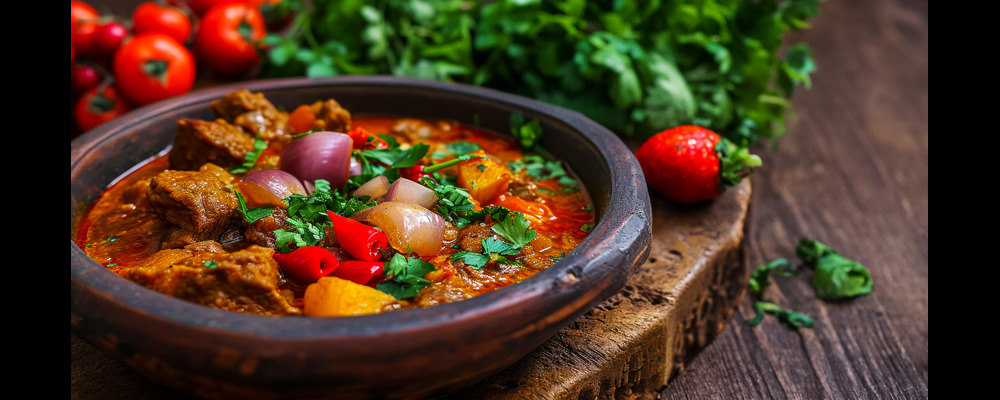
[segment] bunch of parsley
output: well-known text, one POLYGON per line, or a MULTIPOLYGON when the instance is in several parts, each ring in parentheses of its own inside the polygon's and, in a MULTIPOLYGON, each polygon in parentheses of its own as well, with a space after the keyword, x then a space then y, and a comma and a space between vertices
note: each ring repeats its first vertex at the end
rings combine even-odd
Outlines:
POLYGON ((643 138, 670 127, 687 123, 705 126, 744 146, 783 135, 794 87, 808 86, 815 67, 809 48, 801 44, 785 46, 782 37, 786 31, 808 28, 808 20, 818 15, 820 0, 666 0, 654 2, 635 0, 591 1, 579 0, 311 0, 289 30, 267 36, 268 48, 261 71, 261 77, 383 74, 467 83, 508 91, 576 110, 622 135, 643 138))

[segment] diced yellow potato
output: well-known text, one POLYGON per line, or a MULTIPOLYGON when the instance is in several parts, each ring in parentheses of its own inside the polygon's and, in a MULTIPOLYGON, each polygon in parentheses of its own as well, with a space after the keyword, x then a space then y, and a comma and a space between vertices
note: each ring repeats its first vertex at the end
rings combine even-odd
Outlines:
POLYGON ((460 186, 468 191, 471 196, 481 204, 487 203, 508 189, 512 176, 508 169, 503 165, 485 157, 478 157, 456 164, 457 180, 460 186))
POLYGON ((304 296, 303 314, 307 316, 318 317, 333 317, 372 314, 378 313, 385 305, 391 304, 397 301, 394 297, 371 287, 363 285, 347 280, 331 276, 326 276, 311 284, 307 287, 304 296))

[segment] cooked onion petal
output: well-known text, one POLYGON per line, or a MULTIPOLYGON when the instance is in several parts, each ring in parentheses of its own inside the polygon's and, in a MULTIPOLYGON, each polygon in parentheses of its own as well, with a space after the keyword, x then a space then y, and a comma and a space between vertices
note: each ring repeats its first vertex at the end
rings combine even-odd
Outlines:
POLYGON ((394 201, 388 201, 360 212, 366 222, 381 229, 386 235, 391 246, 402 253, 415 253, 421 256, 427 256, 439 254, 443 246, 445 229, 448 223, 438 214, 426 208, 412 204, 394 201))

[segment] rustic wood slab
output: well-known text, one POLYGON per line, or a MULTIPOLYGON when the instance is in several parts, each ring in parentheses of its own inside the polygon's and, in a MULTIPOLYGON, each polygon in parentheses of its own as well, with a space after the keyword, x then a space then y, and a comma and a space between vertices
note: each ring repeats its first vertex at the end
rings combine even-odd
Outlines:
MULTIPOLYGON (((744 231, 751 199, 751 181, 745 180, 714 202, 698 206, 681 206, 670 203, 656 195, 651 196, 653 212, 653 237, 649 259, 621 291, 559 332, 534 352, 507 369, 454 396, 458 399, 512 400, 613 398, 618 399, 650 399, 720 332, 744 296, 749 270, 746 266, 744 231)), ((71 399, 168 399, 186 398, 141 376, 89 344, 71 335, 71 399)))

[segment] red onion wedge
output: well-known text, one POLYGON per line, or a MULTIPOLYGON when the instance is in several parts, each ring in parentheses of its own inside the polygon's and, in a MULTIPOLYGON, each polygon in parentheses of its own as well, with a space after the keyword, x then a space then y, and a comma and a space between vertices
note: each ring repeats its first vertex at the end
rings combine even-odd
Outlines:
POLYGON ((285 171, 276 169, 265 169, 251 172, 242 178, 242 181, 256 183, 279 198, 284 199, 293 194, 300 194, 305 195, 306 191, 301 181, 293 175, 285 171))
POLYGON ((380 200, 389 190, 388 178, 383 175, 378 175, 360 186, 353 194, 354 197, 367 196, 373 199, 380 200))
POLYGON ((324 179, 328 181, 333 189, 339 189, 345 186, 350 172, 350 165, 353 142, 350 136, 343 133, 324 131, 320 131, 296 138, 289 143, 281 152, 280 157, 279 168, 306 182, 312 182, 318 179, 324 179))
POLYGON ((381 229, 386 235, 391 246, 398 251, 405 253, 413 252, 421 256, 429 256, 439 254, 443 247, 445 230, 448 223, 438 214, 426 208, 417 205, 401 202, 391 201, 385 202, 360 212, 366 222, 381 229))
POLYGON ((390 186, 385 196, 385 201, 395 201, 413 204, 430 209, 437 203, 438 198, 433 190, 421 184, 406 178, 399 178, 390 186))

